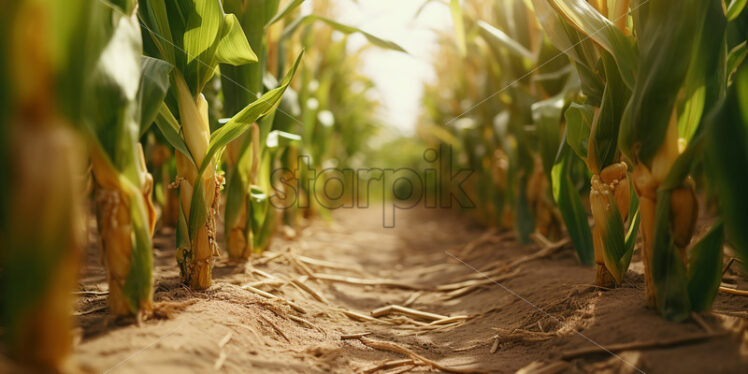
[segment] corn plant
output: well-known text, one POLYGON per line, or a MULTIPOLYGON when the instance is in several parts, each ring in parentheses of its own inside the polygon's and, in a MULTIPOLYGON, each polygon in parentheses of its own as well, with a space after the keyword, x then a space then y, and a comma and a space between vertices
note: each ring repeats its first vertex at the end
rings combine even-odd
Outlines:
POLYGON ((137 19, 136 1, 122 3, 122 8, 111 6, 97 35, 109 38, 93 71, 87 100, 86 121, 90 142, 91 164, 96 186, 94 201, 97 209, 97 220, 109 282, 109 308, 114 315, 149 313, 152 305, 152 238, 156 217, 152 201, 153 179, 147 170, 142 148, 138 140, 140 129, 153 121, 167 90, 170 65, 165 62, 148 57, 141 57, 142 49, 140 26, 137 19))
POLYGON ((573 81, 569 79, 567 64, 549 60, 549 46, 540 39, 526 4, 518 2, 498 1, 493 3, 467 2, 464 10, 453 3, 451 9, 458 29, 462 24, 467 30, 455 32, 459 41, 445 45, 449 49, 440 55, 438 65, 441 83, 427 94, 428 105, 433 106, 431 118, 436 125, 423 132, 435 132, 436 127, 446 129, 449 135, 442 133, 439 141, 451 142, 456 154, 455 161, 478 172, 471 188, 474 200, 493 202, 482 206, 481 221, 515 229, 521 240, 526 242, 534 230, 550 237, 560 236, 561 216, 554 205, 551 187, 551 170, 561 137, 559 119, 570 92, 574 90, 573 81), (466 35, 464 57, 460 60, 442 57, 445 53, 459 55, 461 47, 460 35, 466 35), (446 103, 442 103, 450 87, 456 87, 446 103), (538 72, 533 69, 537 64, 545 67, 538 72))
MULTIPOLYGON (((260 233, 271 233, 274 227, 273 210, 269 205, 269 185, 258 181, 258 172, 261 164, 265 163, 261 156, 265 146, 265 142, 275 117, 275 112, 252 126, 250 134, 234 139, 227 147, 228 179, 226 198, 225 225, 227 251, 232 259, 247 259, 253 251, 262 251, 268 243, 269 235, 260 233)), ((279 1, 258 0, 249 2, 231 1, 224 2, 224 8, 237 15, 244 34, 262 58, 259 63, 240 66, 222 65, 222 87, 225 103, 225 113, 231 115, 241 110, 246 104, 254 101, 264 89, 263 80, 267 72, 268 28, 292 12, 302 1, 289 2, 284 8, 279 10, 279 1)))
MULTIPOLYGON (((670 319, 684 319, 690 310, 703 311, 712 304, 720 278, 722 224, 718 221, 688 253, 687 249, 693 235, 699 210, 693 180, 690 176, 711 126, 703 126, 704 115, 724 94, 724 87, 729 83, 727 65, 737 65, 745 36, 740 37, 732 54, 727 54, 727 17, 737 18, 738 9, 724 14, 720 1, 694 2, 636 1, 620 1, 610 8, 583 1, 550 0, 533 2, 538 16, 550 38, 567 53, 576 66, 590 105, 571 108, 567 113, 569 145, 579 152, 584 146, 585 124, 591 122, 586 163, 598 177, 593 176, 590 202, 596 223, 594 238, 597 263, 602 255, 606 269, 619 283, 629 262, 638 221, 634 217, 625 240, 621 225, 628 211, 636 209, 635 198, 629 206, 624 164, 617 163, 617 147, 633 167, 633 185, 640 203, 642 248, 648 304, 670 319), (602 95, 598 96, 600 85, 594 78, 596 65, 604 68, 597 75, 605 77, 602 95), (603 64, 589 65, 590 51, 597 51, 603 64), (584 47, 588 40, 594 41, 594 50, 584 47), (595 109, 598 97, 600 105, 595 109)), ((598 282, 606 283, 598 270, 598 282)))
MULTIPOLYGON (((344 162, 355 155, 366 136, 372 132, 372 123, 361 118, 370 119, 376 106, 365 96, 372 85, 357 70, 366 46, 352 53, 347 52, 347 36, 338 41, 333 40, 333 33, 361 34, 371 46, 406 53, 404 49, 394 42, 380 38, 353 26, 334 21, 331 17, 335 10, 329 1, 314 2, 312 14, 300 16, 290 13, 274 50, 280 60, 291 47, 298 44, 309 52, 300 75, 300 83, 294 92, 295 100, 286 104, 284 112, 276 115, 272 128, 302 135, 301 143, 292 146, 285 157, 287 170, 295 170, 302 165, 296 165, 297 160, 292 154, 308 156, 314 169, 321 170, 332 162, 339 167, 345 167, 344 162), (357 85, 362 89, 357 92, 352 91, 357 85)), ((329 219, 328 207, 330 202, 320 201, 312 195, 311 186, 299 186, 298 197, 300 201, 284 211, 284 221, 292 225, 296 220, 297 208, 302 206, 307 217, 318 213, 329 219)), ((306 181, 308 168, 300 167, 301 179, 306 181)), ((324 186, 325 180, 317 180, 315 187, 324 186)), ((325 194, 316 194, 319 198, 325 194)))
POLYGON ((165 103, 160 109, 156 124, 163 135, 176 150, 177 178, 179 185, 180 210, 177 228, 177 258, 184 282, 194 288, 203 289, 210 286, 213 255, 218 253, 215 220, 218 209, 218 193, 221 183, 216 174, 216 156, 227 144, 247 131, 255 120, 273 111, 290 81, 300 60, 300 56, 277 88, 271 90, 236 114, 223 126, 211 134, 208 116, 208 104, 202 92, 220 63, 239 65, 256 62, 257 58, 248 43, 235 14, 225 14, 218 0, 197 0, 174 3, 148 1, 141 4, 140 14, 145 30, 151 37, 145 48, 149 55, 158 56, 172 65, 171 84, 165 103))
POLYGON ((83 102, 88 74, 101 51, 101 41, 95 32, 106 25, 110 11, 100 3, 27 0, 3 4, 0 25, 3 31, 0 37, 0 98, 2 155, 3 191, 0 224, 0 285, 3 301, 0 305, 0 323, 4 331, 2 338, 5 342, 10 356, 41 371, 61 371, 72 347, 71 318, 73 297, 72 292, 77 283, 81 247, 85 239, 83 222, 83 194, 85 190, 85 144, 80 134, 84 120, 83 102))
MULTIPOLYGON (((573 181, 565 175, 567 169, 565 164, 573 162, 574 154, 567 147, 585 162, 591 174, 589 199, 594 223, 591 237, 594 249, 594 260, 597 266, 595 283, 605 287, 612 287, 621 282, 631 259, 638 220, 636 199, 631 199, 627 165, 621 161, 617 146, 617 140, 620 122, 630 90, 625 81, 629 70, 619 69, 616 58, 603 47, 586 37, 566 21, 571 5, 561 2, 537 0, 533 2, 535 11, 548 37, 560 51, 564 51, 575 66, 584 98, 579 102, 573 103, 565 113, 567 145, 562 147, 554 182, 559 206, 564 213, 567 227, 576 245, 588 245, 590 239, 587 228, 586 216, 573 196, 568 195, 573 181), (632 212, 627 235, 625 223, 632 212)), ((595 25, 619 46, 621 57, 617 60, 634 59, 633 38, 626 35, 627 1, 619 1, 612 7, 606 8, 605 14, 598 13, 592 5, 586 5, 586 12, 594 16, 595 25)))
POLYGON ((636 83, 621 123, 619 146, 634 163, 634 183, 640 202, 643 244, 642 249, 648 303, 670 319, 686 319, 690 310, 702 310, 710 306, 719 283, 722 251, 722 229, 719 223, 693 247, 689 256, 686 251, 693 235, 699 210, 692 179, 689 175, 699 152, 705 132, 702 119, 705 108, 710 109, 725 94, 727 48, 725 36, 727 20, 720 1, 666 3, 659 1, 650 3, 633 2, 637 9, 633 15, 639 42, 639 60, 636 83), (692 272, 705 272, 698 277, 687 277, 692 272), (653 105, 652 98, 657 98, 657 105, 653 105))
MULTIPOLYGON (((683 319, 691 310, 702 311, 711 306, 719 281, 723 232, 720 219, 688 252, 698 213, 694 175, 704 163, 706 175, 721 175, 714 160, 722 160, 736 171, 743 159, 728 162, 712 140, 711 132, 742 134, 739 127, 718 126, 716 118, 738 118, 734 105, 741 90, 733 89, 729 100, 724 99, 726 88, 739 81, 739 69, 746 53, 745 34, 741 32, 743 2, 733 1, 724 10, 721 1, 692 2, 638 1, 531 0, 520 3, 500 0, 492 5, 505 15, 524 10, 534 14, 546 37, 539 37, 520 23, 506 22, 486 11, 485 4, 450 2, 456 21, 456 42, 450 47, 466 58, 459 69, 453 62, 438 73, 444 83, 426 94, 430 119, 447 123, 448 134, 430 131, 437 139, 461 145, 457 159, 468 160, 467 165, 492 175, 493 183, 478 182, 475 191, 487 201, 486 185, 493 187, 502 204, 513 199, 514 223, 522 238, 542 220, 542 210, 536 205, 545 179, 551 180, 552 195, 583 263, 593 259, 585 254, 594 252, 597 285, 614 286, 622 281, 632 257, 638 231, 643 237, 642 253, 648 302, 669 319, 683 319), (498 78, 498 87, 473 96, 484 88, 475 83, 486 80, 476 73, 498 78), (578 194, 587 190, 594 225, 590 231, 584 202, 578 194), (489 47, 492 59, 473 60, 474 50, 489 47), (487 36, 485 45, 475 42, 475 35, 487 36), (528 113, 534 126, 526 130, 528 113), (499 141, 485 142, 492 134, 499 141), (493 129, 482 125, 491 120, 493 129), (459 120, 449 120, 458 113, 459 120)), ((737 240, 734 245, 740 254, 746 244, 734 227, 741 216, 722 196, 716 196, 737 240)), ((742 202, 727 182, 709 177, 708 187, 724 192, 727 201, 742 202)))

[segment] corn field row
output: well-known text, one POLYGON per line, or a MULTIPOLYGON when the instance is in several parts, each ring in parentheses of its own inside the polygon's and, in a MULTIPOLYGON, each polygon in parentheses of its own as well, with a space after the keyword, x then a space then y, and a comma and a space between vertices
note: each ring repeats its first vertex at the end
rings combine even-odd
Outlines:
POLYGON ((479 172, 469 189, 473 200, 481 202, 476 218, 489 225, 514 229, 525 242, 534 230, 554 239, 569 233, 582 264, 596 266, 595 284, 606 288, 620 285, 638 245, 644 265, 647 303, 670 320, 684 320, 691 311, 708 311, 718 291, 723 267, 723 245, 731 255, 748 259, 748 238, 745 231, 748 207, 743 191, 748 169, 748 66, 743 62, 747 53, 748 24, 743 1, 571 0, 493 1, 449 2, 457 30, 442 37, 440 58, 436 59, 438 82, 426 88, 420 134, 431 144, 450 144, 460 149, 456 161, 479 172), (700 215, 709 229, 694 239, 700 215))
MULTIPOLYGON (((313 199, 281 210, 270 203, 274 169, 296 170, 299 155, 308 155, 317 170, 333 162, 340 168, 359 163, 369 139, 380 126, 375 114, 378 103, 368 95, 374 83, 358 72, 363 49, 352 53, 345 47, 348 34, 359 34, 375 47, 405 52, 398 44, 334 20, 332 1, 314 1, 309 12, 301 12, 303 0, 14 0, 0 2, 0 125, 2 189, 0 193, 0 334, 9 357, 37 368, 60 371, 73 346, 72 307, 86 241, 89 212, 93 212, 107 275, 109 314, 146 320, 154 310, 153 236, 157 226, 174 226, 181 282, 195 291, 211 287, 214 260, 225 252, 232 261, 244 261, 266 249, 281 226, 297 227, 301 218, 330 213, 313 199)), ((553 240, 569 235, 582 265, 596 265, 595 285, 612 289, 623 282, 636 248, 643 262, 647 304, 669 320, 682 321, 693 312, 709 311, 720 286, 725 253, 741 259, 748 270, 748 199, 742 189, 748 178, 748 17, 744 0, 464 0, 449 0, 455 31, 440 36, 436 82, 425 87, 417 142, 455 147, 455 163, 477 171, 467 191, 479 208, 469 214, 485 225, 514 230, 524 242, 536 231, 553 240)))
POLYGON ((333 157, 343 164, 358 152, 359 145, 374 129, 376 103, 366 94, 372 83, 356 71, 359 57, 346 51, 346 37, 334 39, 332 33, 362 33, 373 45, 401 51, 400 46, 326 17, 334 9, 326 2, 315 2, 311 14, 300 14, 301 1, 257 0, 185 0, 177 1, 95 0, 89 1, 25 0, 0 3, 1 16, 0 61, 3 185, 0 271, 2 294, 2 336, 10 356, 40 368, 59 369, 72 346, 71 309, 85 237, 88 206, 93 204, 109 286, 108 309, 113 316, 148 317, 153 307, 153 233, 157 224, 176 228, 177 259, 183 283, 198 291, 211 286, 211 271, 221 243, 231 259, 242 260, 265 249, 279 224, 294 226, 299 216, 320 209, 313 203, 304 213, 296 209, 277 210, 269 205, 270 170, 283 165, 292 170, 298 154, 310 155, 316 164, 333 157), (223 222, 225 238, 218 237, 218 222, 223 222))

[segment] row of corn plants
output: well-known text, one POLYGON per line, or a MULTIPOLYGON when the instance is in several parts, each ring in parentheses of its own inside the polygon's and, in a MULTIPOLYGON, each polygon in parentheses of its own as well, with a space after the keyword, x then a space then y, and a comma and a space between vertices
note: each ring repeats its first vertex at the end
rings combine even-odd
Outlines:
POLYGON ((439 81, 425 89, 425 112, 419 133, 429 142, 450 144, 457 149, 454 161, 480 172, 469 187, 474 200, 483 202, 476 217, 487 224, 514 229, 524 242, 534 230, 552 238, 564 227, 584 265, 596 265, 595 283, 608 288, 621 284, 637 245, 644 265, 647 303, 668 319, 682 320, 692 312, 710 308, 721 280, 724 245, 745 260, 748 254, 744 230, 746 201, 738 191, 746 169, 748 82, 746 15, 744 1, 700 0, 672 2, 661 0, 500 0, 485 2, 449 2, 456 31, 441 36, 441 53, 435 64, 439 81))
POLYGON ((358 73, 359 54, 346 51, 346 35, 359 32, 374 45, 401 51, 400 46, 331 19, 332 5, 321 0, 303 15, 300 0, 178 0, 109 0, 85 1, 20 0, 0 3, 0 101, 3 189, 0 207, 0 333, 7 355, 23 363, 47 370, 63 370, 72 346, 72 304, 86 239, 88 211, 94 211, 109 287, 109 311, 115 316, 148 317, 153 309, 153 235, 157 226, 175 226, 178 264, 183 282, 196 291, 210 287, 213 262, 222 242, 231 260, 242 260, 265 249, 279 224, 295 225, 297 208, 280 211, 270 203, 273 169, 283 167, 293 170, 299 154, 309 154, 318 167, 327 159, 347 165, 372 127, 375 103, 365 94, 372 84, 358 73), (219 238, 219 222, 225 224, 224 238, 219 238), (333 31, 342 37, 330 42, 333 31))

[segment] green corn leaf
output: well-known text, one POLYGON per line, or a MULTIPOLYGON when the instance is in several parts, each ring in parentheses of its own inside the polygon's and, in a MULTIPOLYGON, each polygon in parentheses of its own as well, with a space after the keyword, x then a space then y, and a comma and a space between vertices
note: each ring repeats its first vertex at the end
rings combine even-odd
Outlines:
POLYGON ((258 121, 258 125, 260 130, 260 141, 259 146, 261 155, 263 153, 267 144, 267 140, 272 127, 274 122, 275 117, 279 111, 277 109, 280 104, 280 100, 277 106, 269 113, 263 117, 258 121))
POLYGON ((232 118, 223 126, 211 135, 210 144, 202 165, 199 169, 198 175, 202 175, 206 168, 210 163, 213 156, 230 142, 238 137, 249 129, 251 125, 256 119, 273 111, 277 106, 286 88, 290 83, 297 69, 303 55, 303 50, 297 58, 293 66, 281 82, 279 87, 269 91, 257 100, 246 107, 232 118))
POLYGON ((584 265, 594 265, 594 252, 593 241, 585 210, 578 192, 573 182, 570 174, 571 166, 575 159, 570 147, 566 144, 562 143, 558 162, 553 166, 552 173, 552 186, 554 199, 560 211, 570 237, 576 249, 580 262, 584 265))
POLYGON ((295 73, 303 55, 303 50, 297 58, 292 68, 286 75, 278 87, 268 92, 231 118, 227 123, 212 134, 208 149, 202 163, 198 169, 198 176, 194 188, 189 221, 189 228, 190 238, 193 238, 200 226, 204 224, 208 216, 204 202, 202 176, 207 168, 211 163, 214 156, 230 142, 245 133, 258 118, 273 111, 279 102, 295 73))
POLYGON ((265 24, 266 29, 280 20, 284 18, 293 12, 300 5, 306 0, 294 0, 289 2, 286 6, 265 24))
POLYGON ((688 272, 688 291, 692 309, 697 312, 702 312, 708 310, 711 306, 717 294, 722 276, 722 245, 724 240, 723 227, 722 223, 718 221, 703 238, 696 243, 690 252, 688 272))
POLYGON ((567 143, 582 160, 586 160, 588 152, 588 143, 594 115, 594 107, 584 104, 572 103, 566 111, 565 116, 567 136, 567 143))
POLYGON ((148 302, 151 298, 153 278, 152 280, 153 263, 152 246, 151 236, 146 209, 141 193, 132 186, 128 192, 131 212, 130 213, 132 229, 133 233, 132 238, 132 249, 130 259, 130 269, 126 277, 123 287, 123 293, 133 314, 137 314, 140 309, 143 302, 148 302))
POLYGON ((174 39, 171 33, 171 28, 169 22, 169 16, 167 12, 166 3, 162 1, 142 1, 139 7, 139 14, 144 23, 143 27, 150 33, 152 41, 156 47, 159 53, 168 63, 175 64, 176 59, 174 39))
POLYGON ((633 255, 640 221, 640 213, 637 209, 632 217, 632 223, 626 237, 626 251, 620 262, 621 262, 623 270, 629 267, 631 259, 633 255))
POLYGON ((302 140, 301 136, 294 134, 282 131, 277 130, 273 130, 268 134, 266 142, 266 148, 276 150, 281 150, 291 145, 298 145, 302 140))
POLYGON ((521 183, 518 191, 519 195, 515 200, 514 212, 516 225, 516 230, 521 243, 525 244, 529 242, 530 234, 535 230, 535 224, 531 212, 525 191, 527 182, 521 183))
POLYGON ((560 122, 565 102, 562 94, 555 97, 532 104, 531 108, 533 120, 536 127, 540 145, 539 153, 540 153, 544 169, 550 182, 551 177, 550 174, 558 151, 561 137, 560 128, 560 122))
POLYGON ((218 63, 242 64, 258 60, 243 35, 236 16, 224 14, 219 0, 188 0, 177 2, 148 2, 140 9, 140 17, 143 22, 143 28, 150 34, 159 56, 176 67, 184 78, 193 96, 198 96, 216 71, 218 63))
MULTIPOLYGON (((191 243, 195 238, 195 236, 202 225, 207 221, 208 215, 208 208, 205 200, 205 196, 203 180, 201 177, 198 177, 194 185, 190 208, 188 223, 188 233, 191 243)), ((203 175, 201 173, 197 175, 203 175)))
MULTIPOLYGON (((262 80, 266 62, 236 66, 225 64, 220 65, 221 73, 222 89, 224 100, 224 113, 232 116, 257 99, 263 92, 262 80)), ((256 0, 246 1, 233 0, 224 2, 224 9, 235 14, 239 20, 244 35, 249 43, 254 49, 257 55, 264 56, 267 52, 267 39, 266 30, 263 26, 266 20, 265 13, 277 8, 277 1, 256 0)), ((273 89, 277 84, 267 88, 273 89)))
POLYGON ((481 36, 489 43, 497 43, 514 55, 525 58, 531 61, 535 60, 533 54, 521 44, 514 40, 501 30, 481 20, 477 20, 477 24, 481 36))
POLYGON ((603 100, 591 127, 587 160, 592 173, 598 173, 607 166, 615 162, 617 157, 617 142, 620 123, 630 92, 619 74, 612 57, 604 50, 601 54, 606 76, 606 83, 603 100))
POLYGON ((748 197, 745 192, 744 184, 736 181, 745 180, 744 174, 748 168, 748 110, 744 103, 748 101, 748 64, 744 63, 738 70, 735 77, 735 81, 730 89, 726 99, 713 109, 705 118, 705 126, 708 130, 709 135, 705 137, 705 159, 706 169, 710 184, 714 186, 716 196, 718 200, 727 235, 735 250, 742 261, 744 269, 748 270, 748 232, 745 228, 745 224, 748 220, 748 197))
POLYGON ((605 85, 599 73, 586 67, 587 66, 577 63, 573 63, 576 69, 581 82, 581 88, 583 93, 587 96, 587 100, 586 104, 590 105, 594 107, 598 107, 601 105, 604 92, 605 85))
POLYGON ((735 20, 741 13, 745 7, 747 0, 732 0, 727 8, 727 20, 731 21, 735 20))
MULTIPOLYGON (((626 251, 620 262, 624 270, 628 269, 635 247, 637 237, 639 230, 638 230, 640 221, 639 202, 638 197, 632 192, 630 200, 629 212, 634 212, 631 216, 629 226, 629 230, 627 231, 625 241, 626 251)), ((630 191, 634 191, 633 182, 629 179, 629 185, 630 191)))
POLYGON ((630 253, 627 257, 627 251, 626 240, 624 232, 624 224, 619 210, 612 194, 609 194, 609 208, 606 212, 609 214, 600 222, 595 222, 596 225, 601 225, 601 235, 604 246, 603 256, 606 267, 616 279, 616 283, 620 284, 627 269, 628 262, 630 261, 630 253))
POLYGON ((554 46, 569 57, 577 71, 582 85, 582 90, 588 98, 587 104, 598 107, 601 101, 604 88, 603 76, 597 72, 598 53, 592 41, 579 32, 561 17, 557 13, 546 0, 532 0, 534 5, 537 18, 544 30, 546 35, 554 46))
POLYGON ((140 28, 134 15, 130 16, 124 15, 114 8, 109 8, 102 14, 103 26, 99 30, 104 46, 93 70, 89 74, 87 97, 84 108, 87 127, 100 150, 106 156, 116 172, 125 174, 132 183, 140 183, 140 175, 137 170, 138 160, 138 150, 135 146, 139 132, 139 124, 137 116, 136 97, 139 89, 140 63, 140 56, 142 48, 140 28))
POLYGON ((272 224, 266 221, 267 212, 270 210, 268 197, 264 190, 260 186, 252 185, 250 188, 250 192, 248 197, 249 203, 248 217, 252 234, 253 232, 253 244, 261 244, 255 239, 257 239, 264 226, 272 224))
POLYGON ((197 166, 184 140, 180 134, 180 126, 175 117, 168 108, 166 104, 162 102, 158 113, 155 120, 156 125, 168 143, 174 148, 182 153, 191 161, 193 165, 197 166))
POLYGON ((671 199, 670 191, 659 190, 657 196, 657 203, 655 217, 655 234, 653 248, 651 273, 655 288, 656 300, 658 309, 665 318, 675 321, 682 321, 688 317, 691 309, 687 284, 686 271, 684 264, 673 241, 670 223, 671 199))
POLYGON ((646 22, 639 36, 641 58, 635 87, 621 122, 619 145, 622 151, 633 160, 649 165, 656 152, 661 146, 672 114, 676 99, 685 79, 693 53, 701 53, 694 48, 698 44, 696 37, 703 28, 708 8, 715 6, 714 1, 684 0, 676 2, 652 1, 640 4, 639 12, 646 12, 646 22))
POLYGON ((228 181, 226 187, 226 200, 224 216, 225 216, 225 227, 230 228, 234 227, 239 224, 241 216, 242 208, 245 206, 244 199, 246 193, 244 189, 245 184, 244 184, 242 179, 241 170, 235 169, 233 172, 229 173, 228 181))
POLYGON ((140 112, 139 115, 140 130, 139 135, 142 136, 148 130, 158 114, 159 110, 168 90, 169 84, 169 73, 171 72, 172 66, 165 61, 145 56, 141 56, 141 71, 139 88, 137 96, 138 107, 140 112))
POLYGON ((732 78, 737 69, 743 62, 748 54, 748 41, 744 41, 733 48, 729 53, 727 61, 727 66, 726 71, 728 75, 728 82, 732 82, 732 78))
POLYGON ((254 243, 253 243, 255 251, 260 252, 265 250, 269 244, 273 234, 276 228, 276 212, 272 206, 268 206, 264 219, 264 223, 258 233, 253 236, 254 243))
POLYGON ((688 140, 690 140, 700 123, 703 112, 706 95, 706 88, 702 85, 687 87, 688 100, 684 102, 678 118, 678 125, 679 137, 688 140))
POLYGON ((183 69, 178 66, 192 92, 192 96, 197 96, 214 73, 215 66, 212 62, 215 55, 219 40, 221 40, 221 30, 225 22, 220 2, 216 0, 193 0, 185 3, 177 4, 176 7, 187 19, 183 36, 186 67, 183 69))
POLYGON ((725 42, 725 32, 727 24, 720 5, 717 1, 709 1, 710 6, 706 10, 705 20, 703 28, 697 37, 695 50, 683 89, 683 93, 687 99, 682 106, 679 117, 679 136, 689 141, 693 136, 700 123, 704 108, 712 108, 725 94, 728 71, 725 64, 727 49, 725 42))
POLYGON ((634 78, 637 67, 638 57, 633 40, 625 35, 609 20, 592 7, 586 0, 548 0, 560 15, 576 28, 610 53, 615 60, 623 81, 629 88, 634 86, 634 78))
POLYGON ((358 28, 337 22, 325 17, 314 15, 307 15, 296 20, 285 28, 281 37, 286 38, 290 37, 300 26, 312 23, 316 21, 320 21, 325 23, 334 29, 345 34, 358 33, 365 37, 370 43, 381 48, 394 50, 400 52, 407 53, 403 48, 396 43, 377 37, 358 28))
POLYGON ((569 56, 571 60, 586 67, 589 71, 595 67, 596 52, 594 47, 589 39, 585 37, 567 23, 553 8, 546 0, 532 0, 535 10, 536 16, 546 35, 553 45, 558 49, 569 56))
POLYGON ((224 16, 224 26, 225 34, 218 44, 216 51, 216 58, 219 63, 224 63, 236 66, 259 61, 246 38, 237 18, 234 14, 228 14, 224 16))

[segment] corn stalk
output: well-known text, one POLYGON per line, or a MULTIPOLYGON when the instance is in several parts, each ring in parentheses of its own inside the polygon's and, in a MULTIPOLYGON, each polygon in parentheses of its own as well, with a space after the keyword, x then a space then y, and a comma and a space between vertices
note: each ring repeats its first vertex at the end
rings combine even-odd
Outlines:
POLYGON ((238 65, 256 62, 257 58, 250 47, 235 15, 224 13, 218 0, 195 0, 184 4, 165 4, 158 2, 145 2, 139 13, 152 40, 145 49, 148 54, 159 56, 174 66, 171 76, 172 85, 165 104, 160 109, 156 124, 169 143, 176 149, 177 181, 179 185, 180 213, 177 229, 177 258, 184 283, 196 289, 204 289, 210 286, 213 257, 218 251, 216 236, 216 215, 218 211, 218 192, 222 184, 216 174, 216 157, 232 141, 246 132, 257 119, 273 111, 290 81, 300 60, 301 55, 278 87, 271 90, 236 114, 222 127, 211 134, 208 116, 208 104, 201 91, 213 75, 219 63, 238 65))
POLYGON ((646 273, 648 303, 668 318, 679 320, 687 317, 688 310, 703 310, 710 305, 719 282, 719 269, 707 264, 721 258, 722 229, 719 224, 695 245, 689 258, 685 249, 690 243, 698 213, 693 181, 689 175, 712 126, 702 126, 704 108, 711 108, 723 97, 727 83, 726 63, 728 59, 726 40, 727 21, 719 1, 708 1, 695 4, 682 4, 685 18, 675 18, 662 2, 642 6, 643 10, 638 16, 642 35, 640 46, 642 58, 638 80, 622 123, 619 146, 636 162, 634 182, 642 203, 642 221, 643 249, 646 273), (660 105, 654 108, 647 102, 654 95, 661 99, 660 105), (700 277, 691 276, 699 270, 707 274, 700 277), (677 64, 667 60, 673 56, 679 56, 677 64), (704 96, 692 95, 702 89, 704 96), (649 133, 646 138, 641 137, 645 131, 649 133))
MULTIPOLYGON (((254 213, 251 208, 256 199, 252 198, 251 186, 257 182, 257 173, 262 145, 274 117, 272 114, 258 124, 253 124, 249 133, 237 138, 227 145, 226 159, 229 173, 227 186, 225 219, 226 247, 231 259, 247 259, 253 251, 262 251, 264 246, 258 247, 254 238, 257 233, 253 229, 250 218, 254 213)), ((267 54, 267 28, 273 25, 271 21, 279 15, 293 10, 301 2, 292 2, 283 11, 278 12, 279 1, 253 0, 248 2, 232 1, 224 1, 224 9, 237 15, 244 35, 262 58, 267 54)), ((225 112, 230 115, 237 113, 246 105, 256 100, 263 91, 263 80, 267 62, 264 57, 259 63, 240 66, 222 65, 222 88, 225 100, 225 112)))
POLYGON ((0 289, 2 301, 0 305, 0 325, 3 329, 2 337, 10 357, 39 371, 58 371, 66 367, 67 356, 72 348, 72 291, 76 286, 82 245, 85 239, 83 209, 85 146, 78 131, 82 124, 82 100, 88 71, 100 51, 91 31, 100 26, 101 16, 107 13, 102 5, 77 1, 61 3, 54 1, 30 0, 4 4, 0 22, 0 62, 0 110, 3 174, 0 231, 0 289))
POLYGON ((138 139, 141 127, 152 122, 167 90, 170 66, 166 62, 146 57, 141 58, 142 48, 140 28, 137 19, 136 3, 132 2, 121 8, 111 8, 100 34, 109 38, 92 74, 90 96, 87 101, 87 128, 89 132, 92 170, 96 184, 95 197, 98 224, 109 284, 109 307, 113 315, 148 314, 152 307, 152 238, 156 218, 152 200, 153 178, 147 171, 143 151, 138 139))

